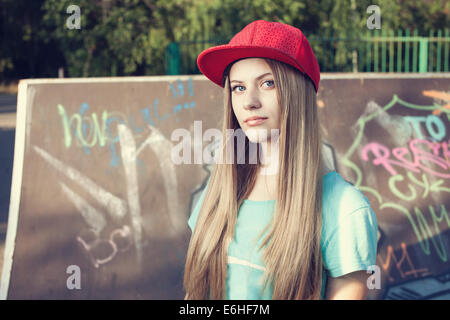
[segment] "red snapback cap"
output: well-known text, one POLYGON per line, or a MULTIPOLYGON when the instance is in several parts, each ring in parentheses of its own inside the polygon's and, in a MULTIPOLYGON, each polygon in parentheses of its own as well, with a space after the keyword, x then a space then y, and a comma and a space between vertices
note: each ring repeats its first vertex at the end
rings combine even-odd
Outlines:
POLYGON ((315 87, 316 92, 318 91, 320 78, 320 71, 319 66, 313 51, 301 30, 292 26, 279 22, 270 22, 263 20, 256 20, 245 27, 231 39, 228 44, 211 47, 201 52, 197 59, 197 64, 201 72, 212 81, 223 88, 223 74, 227 66, 234 61, 245 58, 255 57, 268 58, 280 61, 290 65, 309 77, 312 81, 315 87))

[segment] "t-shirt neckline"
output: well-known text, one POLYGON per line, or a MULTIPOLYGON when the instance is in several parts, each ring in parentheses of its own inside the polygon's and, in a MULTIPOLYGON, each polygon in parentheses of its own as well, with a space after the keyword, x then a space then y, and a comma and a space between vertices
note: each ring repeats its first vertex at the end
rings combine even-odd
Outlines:
MULTIPOLYGON (((243 203, 252 204, 265 204, 272 203, 277 201, 276 199, 264 200, 255 200, 245 199, 244 198, 243 203)), ((331 173, 338 173, 334 170, 330 171, 324 175, 324 178, 330 174, 331 173)))

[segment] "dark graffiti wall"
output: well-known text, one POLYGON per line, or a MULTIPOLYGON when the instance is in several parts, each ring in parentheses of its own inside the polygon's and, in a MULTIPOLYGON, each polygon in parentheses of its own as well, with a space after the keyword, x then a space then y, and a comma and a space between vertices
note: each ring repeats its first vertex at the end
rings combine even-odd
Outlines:
POLYGON ((332 147, 337 161, 337 170, 348 180, 354 183, 369 199, 379 221, 379 234, 377 264, 382 272, 381 290, 370 291, 371 298, 400 299, 429 298, 450 299, 450 228, 450 169, 450 77, 447 73, 445 78, 437 76, 430 78, 405 78, 328 79, 323 81, 319 102, 325 138, 332 147))
MULTIPOLYGON (((40 81, 21 82, 19 89, 15 158, 11 201, 2 278, 2 296, 11 299, 180 299, 184 297, 182 284, 185 256, 190 235, 187 219, 196 191, 208 174, 201 164, 177 164, 171 158, 172 148, 179 143, 171 134, 177 129, 189 135, 195 134, 193 123, 200 118, 204 128, 217 127, 216 121, 222 115, 212 108, 220 92, 200 77, 168 78, 149 78, 132 79, 40 81), (79 285, 70 279, 76 272, 82 277, 79 285)), ((190 153, 196 146, 187 146, 190 153)))
MULTIPOLYGON (((204 158, 213 154, 218 141, 205 140, 204 131, 211 128, 221 128, 222 106, 222 90, 202 76, 159 77, 22 81, 19 90, 13 181, 1 289, 1 297, 40 299, 179 299, 183 297, 182 281, 185 256, 190 235, 187 219, 209 175, 211 165, 204 158), (180 129, 195 142, 182 145, 190 164, 173 162, 172 150, 180 147, 178 134, 180 129), (75 267, 81 276, 80 289, 70 287, 69 279, 75 267), (201 119, 201 129, 194 124, 201 119)), ((449 150, 450 76, 446 74, 404 76, 354 75, 323 75, 318 100, 326 150, 337 171, 361 190, 369 199, 378 219, 379 229, 377 264, 381 273, 381 288, 370 290, 370 299, 450 298, 450 199, 450 154, 449 150)))

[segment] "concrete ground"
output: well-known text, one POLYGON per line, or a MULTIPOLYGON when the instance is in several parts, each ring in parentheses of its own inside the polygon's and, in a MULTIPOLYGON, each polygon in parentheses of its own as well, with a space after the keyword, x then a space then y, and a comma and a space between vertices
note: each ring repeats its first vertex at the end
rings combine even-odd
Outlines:
POLYGON ((0 155, 0 274, 2 269, 5 242, 7 227, 9 205, 14 153, 14 144, 16 120, 16 112, 17 94, 0 94, 0 144, 1 148, 0 155))

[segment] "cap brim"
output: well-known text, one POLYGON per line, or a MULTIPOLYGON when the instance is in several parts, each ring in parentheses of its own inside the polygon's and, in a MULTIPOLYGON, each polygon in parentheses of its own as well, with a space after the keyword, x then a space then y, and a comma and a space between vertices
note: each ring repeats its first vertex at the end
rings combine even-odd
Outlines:
POLYGON ((222 80, 223 73, 228 65, 232 62, 239 59, 253 57, 268 58, 281 61, 293 66, 294 67, 300 69, 301 72, 306 75, 304 68, 291 58, 278 49, 258 46, 240 46, 221 45, 209 48, 200 53, 197 59, 197 64, 201 72, 210 80, 223 88, 222 80))

